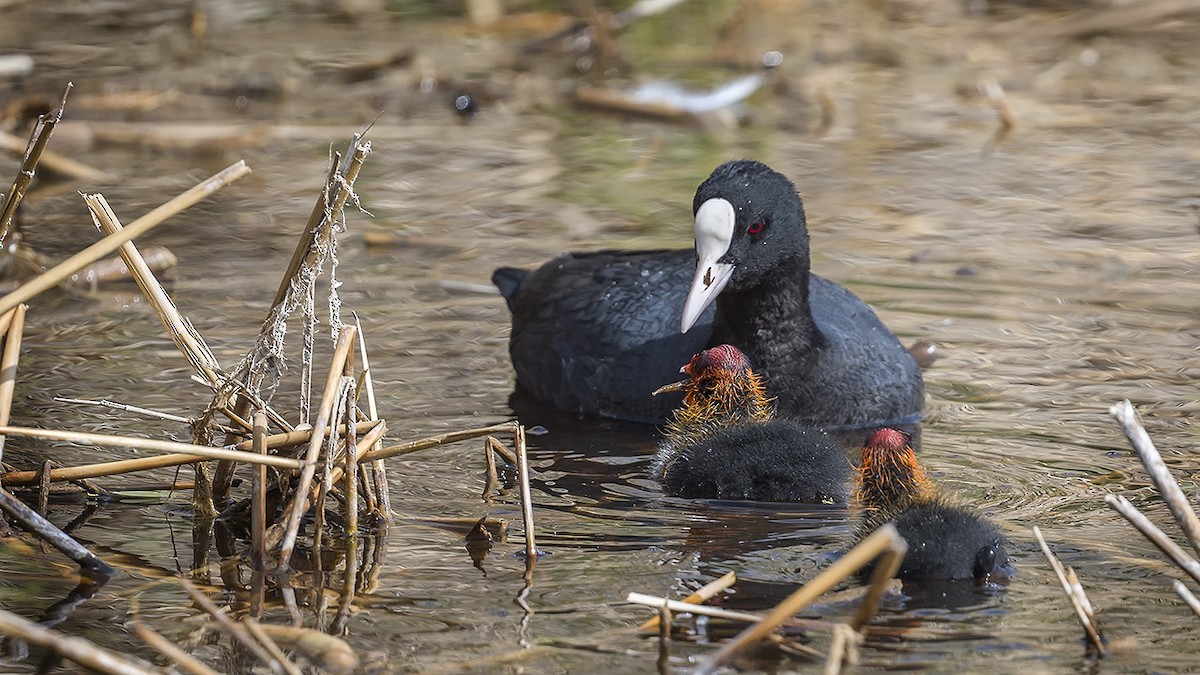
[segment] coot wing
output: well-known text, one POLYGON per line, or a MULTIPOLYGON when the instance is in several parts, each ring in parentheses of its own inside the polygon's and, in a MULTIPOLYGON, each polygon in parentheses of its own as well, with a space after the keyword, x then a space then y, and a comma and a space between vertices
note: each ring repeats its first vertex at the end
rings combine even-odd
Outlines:
POLYGON ((682 336, 679 329, 683 302, 694 267, 694 252, 687 250, 635 252, 563 253, 523 278, 512 299, 513 323, 510 351, 520 387, 561 409, 636 421, 658 422, 679 404, 679 396, 651 397, 651 391, 678 378, 678 369, 703 347, 711 328, 713 310, 706 311, 697 328, 682 336))

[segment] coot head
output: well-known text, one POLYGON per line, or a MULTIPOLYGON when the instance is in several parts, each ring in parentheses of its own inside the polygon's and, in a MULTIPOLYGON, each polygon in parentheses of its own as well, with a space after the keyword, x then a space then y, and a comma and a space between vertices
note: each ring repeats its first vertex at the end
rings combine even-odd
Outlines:
POLYGON ((894 514, 924 500, 928 500, 936 496, 936 488, 917 459, 911 437, 908 433, 892 428, 883 428, 874 432, 862 449, 860 462, 856 471, 855 504, 865 510, 894 514))
POLYGON ((786 264, 800 265, 789 272, 807 277, 809 252, 806 222, 802 201, 794 185, 788 178, 759 162, 748 160, 738 160, 721 164, 698 188, 693 201, 694 225, 697 265, 693 281, 684 306, 681 329, 685 333, 695 324, 703 311, 725 288, 741 290, 754 287, 786 264))
POLYGON ((675 412, 668 425, 668 434, 694 427, 713 428, 727 426, 743 420, 764 421, 772 417, 773 409, 761 378, 752 370, 749 360, 738 348, 728 344, 716 346, 698 353, 680 369, 687 379, 660 387, 654 394, 676 391, 684 391, 684 403, 675 412))

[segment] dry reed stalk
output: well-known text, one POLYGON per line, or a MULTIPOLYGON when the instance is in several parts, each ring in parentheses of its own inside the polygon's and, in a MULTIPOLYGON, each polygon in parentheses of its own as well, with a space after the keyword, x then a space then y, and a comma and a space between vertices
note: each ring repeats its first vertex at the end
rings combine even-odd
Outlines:
MULTIPOLYGON (((684 598, 681 602, 697 604, 705 602, 731 586, 736 582, 736 573, 729 572, 724 575, 698 589, 684 598)), ((652 631, 658 628, 659 617, 655 616, 645 622, 637 628, 641 631, 652 631)))
POLYGON ((221 675, 216 671, 210 668, 205 664, 181 649, 158 633, 147 627, 139 621, 135 620, 132 627, 135 632, 143 642, 167 658, 180 669, 193 675, 221 675))
POLYGON ((858 661, 857 646, 862 642, 862 635, 856 628, 847 624, 839 624, 833 627, 832 639, 823 670, 823 675, 839 675, 845 662, 855 665, 858 661))
MULTIPOLYGON (((266 517, 266 485, 267 479, 266 466, 260 464, 255 467, 253 482, 253 490, 251 510, 251 546, 253 569, 260 570, 265 568, 267 559, 265 543, 266 517)), ((255 452, 264 456, 267 452, 266 440, 267 434, 267 418, 264 411, 259 410, 254 413, 254 430, 253 443, 255 452)))
MULTIPOLYGON (((208 459, 191 453, 172 453, 153 457, 117 461, 57 469, 50 471, 50 482, 75 481, 90 478, 189 464, 208 459)), ((286 448, 307 442, 312 437, 312 429, 306 429, 268 436, 265 440, 267 450, 286 448)), ((13 471, 0 474, 0 482, 12 486, 25 486, 37 484, 39 471, 13 471)), ((226 446, 227 450, 254 451, 253 440, 226 446)), ((371 431, 378 423, 369 421, 360 423, 355 427, 359 431, 371 431)), ((299 460, 292 460, 297 463, 289 468, 300 468, 299 460)), ((277 455, 267 455, 273 458, 281 458, 277 455)))
POLYGON ((6 194, 0 208, 0 243, 7 249, 10 243, 10 229, 18 208, 35 174, 38 163, 55 128, 61 119, 69 93, 74 84, 68 83, 65 90, 59 107, 48 115, 39 116, 38 122, 25 149, 23 158, 11 188, 6 194))
POLYGON ((270 636, 262 629, 262 625, 252 618, 246 617, 241 622, 252 636, 264 647, 274 660, 288 675, 302 675, 300 669, 292 663, 270 636))
POLYGON ((0 336, 6 334, 9 330, 15 314, 13 310, 11 310, 1 315, 0 316, 0 336))
POLYGON ((527 564, 532 564, 540 554, 536 547, 530 483, 530 474, 526 448, 524 427, 518 423, 514 429, 514 443, 516 447, 519 471, 522 506, 522 513, 525 531, 527 564))
POLYGON ((907 550, 907 542, 901 540, 898 546, 890 548, 884 552, 872 573, 867 591, 859 603, 858 608, 849 625, 853 631, 860 632, 877 611, 883 595, 890 586, 891 581, 898 570, 907 550))
POLYGON ((316 463, 340 385, 342 374, 357 333, 355 327, 345 326, 339 334, 318 413, 313 426, 313 436, 309 443, 300 479, 288 508, 285 508, 286 519, 283 524, 277 523, 270 527, 267 534, 268 548, 274 549, 277 542, 280 549, 280 568, 286 568, 294 548, 302 516, 309 506, 308 494, 316 469, 316 463))
MULTIPOLYGON (((52 172, 72 179, 94 183, 106 181, 111 177, 107 173, 60 154, 52 150, 43 150, 38 161, 38 165, 52 172)), ((29 145, 27 141, 8 133, 0 131, 0 149, 15 154, 22 154, 28 149, 29 145)))
POLYGON ((79 252, 0 299, 0 315, 18 305, 57 285, 79 270, 116 251, 123 244, 145 233, 177 213, 191 206, 223 186, 248 174, 250 170, 243 161, 238 161, 190 189, 134 221, 120 232, 106 237, 79 252))
MULTIPOLYGON (((378 508, 372 507, 373 511, 382 512, 383 517, 380 522, 387 526, 395 521, 390 506, 390 499, 388 481, 385 467, 381 458, 368 463, 371 467, 371 475, 374 486, 374 492, 372 496, 378 500, 378 508)), ((355 322, 359 335, 359 354, 362 365, 364 391, 366 395, 368 416, 372 420, 379 419, 377 403, 373 386, 373 379, 369 363, 365 337, 358 316, 354 314, 355 322)), ((369 450, 382 449, 381 443, 369 450)))
POLYGON ((1033 526, 1033 532, 1045 557, 1058 578, 1064 591, 1072 605, 1089 641, 1102 657, 1107 654, 1102 637, 1100 628, 1091 605, 1073 572, 1070 568, 1065 568, 1049 547, 1038 526, 1033 526))
POLYGON ((243 451, 162 440, 115 436, 88 433, 9 426, 0 426, 0 434, 97 445, 112 447, 121 447, 168 453, 181 453, 197 458, 232 459, 239 461, 264 464, 280 468, 299 469, 305 466, 300 460, 274 455, 262 456, 243 451))
MULTIPOLYGON (((358 468, 356 437, 353 432, 357 402, 351 389, 351 397, 347 405, 346 412, 347 429, 351 431, 345 437, 344 450, 344 462, 345 466, 344 477, 344 512, 345 530, 348 541, 357 542, 358 530, 358 468)), ((348 542, 347 547, 347 556, 353 551, 348 542)))
POLYGON ((159 672, 150 665, 144 662, 131 660, 125 656, 99 647, 84 639, 67 635, 53 630, 8 611, 0 609, 0 632, 13 637, 53 651, 58 654, 93 671, 113 675, 154 675, 159 672))
POLYGON ((747 648, 751 646, 818 597, 886 551, 905 551, 908 547, 892 525, 884 525, 866 538, 818 575, 783 601, 762 621, 748 627, 727 643, 697 668, 697 673, 711 673, 747 648))
POLYGON ((221 632, 245 646, 250 652, 264 664, 269 666, 277 672, 280 668, 280 664, 276 664, 271 654, 260 644, 254 639, 244 627, 234 622, 202 592, 186 578, 180 577, 178 581, 183 589, 198 607, 214 619, 213 625, 221 632))
POLYGON ((1169 508, 1194 551, 1200 555, 1200 520, 1178 484, 1163 461, 1153 442, 1139 421, 1131 403, 1127 399, 1109 408, 1109 412, 1118 422, 1127 438, 1138 455, 1151 479, 1162 498, 1169 508))
POLYGON ((1149 540, 1154 544, 1183 571, 1195 580, 1200 583, 1200 563, 1190 555, 1159 528, 1155 525, 1130 502, 1125 497, 1110 494, 1105 497, 1106 503, 1124 517, 1149 540))
MULTIPOLYGON (((119 253, 141 291, 151 305, 172 341, 197 373, 215 388, 220 380, 221 367, 203 340, 181 314, 132 241, 127 241, 120 246, 119 253)), ((123 227, 102 194, 83 195, 84 200, 91 213, 96 226, 107 236, 121 231, 123 227)))
MULTIPOLYGON (((11 409, 15 387, 18 364, 23 333, 26 305, 21 304, 6 314, 9 324, 5 333, 4 347, 0 360, 0 426, 7 426, 10 420, 11 409)), ((4 447, 6 437, 0 434, 0 461, 3 460, 4 447)))
POLYGON ((664 603, 659 609, 657 616, 658 620, 659 636, 659 649, 657 663, 658 672, 664 674, 669 673, 670 653, 670 639, 672 620, 672 615, 668 606, 664 603))
POLYGON ((1200 618, 1200 600, 1181 582, 1177 580, 1173 583, 1173 587, 1176 592, 1185 602, 1193 612, 1200 618))
MULTIPOLYGON (((377 443, 387 431, 386 423, 380 420, 359 440, 355 448, 356 455, 377 443)), ((327 474, 331 483, 338 483, 344 475, 345 469, 345 462, 335 465, 327 474)), ((309 496, 310 503, 318 498, 321 485, 312 486, 309 496)))
POLYGON ((107 580, 113 573, 113 569, 94 554, 35 511, 0 487, 0 508, 26 529, 49 543, 98 580, 107 580))
POLYGON ((438 446, 491 434, 507 432, 515 435, 518 422, 508 422, 485 427, 445 433, 419 440, 390 446, 367 452, 360 456, 359 461, 363 462, 389 458, 431 448, 438 446))

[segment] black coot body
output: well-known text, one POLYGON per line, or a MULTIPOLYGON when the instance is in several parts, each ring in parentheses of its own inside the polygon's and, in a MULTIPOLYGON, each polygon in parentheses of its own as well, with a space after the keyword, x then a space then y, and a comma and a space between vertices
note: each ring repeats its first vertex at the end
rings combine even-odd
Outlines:
POLYGON ((842 286, 809 274, 808 236, 802 202, 790 180, 761 163, 741 160, 722 164, 698 189, 692 206, 696 219, 696 250, 616 251, 560 255, 533 272, 501 267, 492 276, 513 313, 510 349, 519 388, 560 409, 635 421, 661 422, 679 402, 678 396, 651 397, 653 389, 672 378, 680 363, 705 347, 729 342, 749 356, 777 400, 778 416, 825 428, 907 424, 920 418, 924 388, 916 362, 866 304, 842 286))
POLYGON ((686 498, 815 503, 846 503, 849 493, 851 468, 843 450, 827 434, 792 421, 774 420, 720 429, 702 441, 668 456, 660 456, 651 470, 666 493, 686 498))

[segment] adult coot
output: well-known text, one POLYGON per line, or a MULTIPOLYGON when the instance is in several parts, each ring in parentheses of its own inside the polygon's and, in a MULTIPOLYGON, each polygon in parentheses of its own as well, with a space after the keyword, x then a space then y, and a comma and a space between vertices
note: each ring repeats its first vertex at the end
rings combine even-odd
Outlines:
POLYGON ((860 518, 855 537, 860 541, 884 523, 891 522, 908 544, 908 551, 897 574, 901 579, 920 580, 983 580, 993 575, 1004 576, 1008 566, 1004 539, 996 526, 972 510, 951 504, 937 490, 920 465, 907 435, 895 429, 885 428, 874 433, 863 448, 861 462, 856 472, 854 503, 860 518))
POLYGON ((847 500, 851 469, 843 451, 827 434, 794 421, 772 419, 772 405, 744 354, 730 345, 721 345, 697 354, 682 370, 689 379, 658 390, 683 389, 685 403, 672 415, 650 472, 667 493, 688 498, 700 498, 821 503, 843 503, 847 500))
POLYGON ((510 352, 520 389, 563 410, 644 422, 661 422, 678 402, 678 397, 651 398, 650 392, 688 358, 705 347, 726 343, 739 345, 771 385, 781 417, 824 428, 899 425, 918 420, 923 402, 923 384, 916 362, 866 304, 842 286, 810 274, 808 239, 803 203, 790 180, 760 162, 741 160, 721 164, 699 187, 693 200, 696 250, 564 253, 531 272, 506 267, 495 270, 492 278, 513 312, 510 352))

